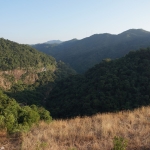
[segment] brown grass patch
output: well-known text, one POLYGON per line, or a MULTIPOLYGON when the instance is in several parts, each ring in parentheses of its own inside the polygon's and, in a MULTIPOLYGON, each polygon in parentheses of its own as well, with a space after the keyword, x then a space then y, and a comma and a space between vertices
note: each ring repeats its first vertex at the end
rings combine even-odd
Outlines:
POLYGON ((2 146, 3 147, 6 148, 3 150, 20 150, 21 149, 21 145, 22 141, 23 140, 21 135, 15 135, 17 134, 9 135, 7 134, 6 130, 1 130, 0 133, 0 150, 2 146))
MULTIPOLYGON (((68 120, 54 120, 52 123, 48 124, 41 122, 39 125, 32 128, 31 131, 23 135, 22 144, 20 144, 22 150, 110 150, 113 146, 113 140, 114 136, 119 136, 127 139, 128 143, 128 150, 150 150, 150 107, 142 107, 141 109, 137 109, 132 112, 129 111, 116 113, 98 114, 91 117, 86 117, 82 118, 78 117, 68 120)), ((18 149, 15 150, 19 150, 19 146, 18 149)))

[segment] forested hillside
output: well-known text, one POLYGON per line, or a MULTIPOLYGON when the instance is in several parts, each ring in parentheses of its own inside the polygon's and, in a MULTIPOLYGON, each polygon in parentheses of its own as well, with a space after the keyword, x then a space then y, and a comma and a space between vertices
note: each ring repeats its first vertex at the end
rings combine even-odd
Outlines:
POLYGON ((144 105, 145 106, 150 104, 150 77, 149 79, 150 73, 150 48, 145 49, 141 49, 137 51, 133 51, 129 52, 126 56, 119 59, 112 60, 108 59, 103 60, 100 64, 95 65, 94 67, 90 69, 83 75, 79 75, 71 76, 66 79, 60 81, 51 92, 46 102, 47 109, 49 110, 54 118, 65 118, 72 117, 80 115, 82 116, 87 115, 91 115, 100 112, 112 112, 122 110, 126 110, 136 108, 144 105))
POLYGON ((26 69, 30 67, 34 68, 51 67, 51 68, 54 67, 55 69, 56 62, 54 58, 50 56, 49 57, 43 53, 39 52, 36 50, 27 45, 20 44, 7 40, 0 38, 0 70, 4 71, 8 70, 19 69, 26 69))
POLYGON ((61 60, 68 64, 79 73, 83 73, 84 72, 95 65, 95 64, 100 63, 103 59, 107 58, 116 59, 114 58, 119 58, 123 56, 132 50, 136 50, 140 48, 145 48, 149 46, 150 46, 150 32, 145 31, 141 29, 131 29, 117 35, 107 34, 109 33, 101 34, 96 34, 86 38, 79 40, 74 39, 70 41, 64 42, 60 44, 51 44, 53 45, 47 44, 40 44, 34 45, 32 46, 41 51, 51 55, 57 59, 55 60, 61 60))
POLYGON ((0 41, 0 88, 6 92, 9 96, 15 98, 17 101, 26 105, 37 104, 38 106, 40 105, 44 105, 44 100, 47 96, 48 94, 51 90, 56 81, 60 80, 66 77, 76 73, 76 72, 63 62, 61 61, 57 62, 54 58, 36 50, 27 45, 20 44, 1 38, 0 41))
POLYGON ((69 77, 67 76, 72 76, 72 75, 77 73, 62 62, 58 62, 57 65, 58 68, 57 69, 55 72, 50 71, 46 71, 36 74, 38 75, 38 79, 32 84, 31 85, 25 84, 21 82, 14 84, 10 89, 6 91, 6 94, 11 97, 16 99, 17 101, 26 105, 30 105, 35 104, 39 106, 44 106, 45 108, 45 101, 51 91, 53 87, 56 83, 57 82, 63 79, 69 77))

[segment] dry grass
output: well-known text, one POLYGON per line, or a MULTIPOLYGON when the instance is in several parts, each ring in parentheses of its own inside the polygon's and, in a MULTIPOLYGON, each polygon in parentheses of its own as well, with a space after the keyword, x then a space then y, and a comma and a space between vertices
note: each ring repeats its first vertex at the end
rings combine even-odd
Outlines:
POLYGON ((11 136, 7 134, 6 130, 1 130, 0 133, 0 150, 1 150, 2 147, 6 148, 3 150, 20 150, 21 148, 22 138, 19 134, 19 136, 14 134, 15 135, 11 135, 11 136))
POLYGON ((106 114, 98 114, 91 117, 86 117, 82 118, 78 117, 74 119, 66 120, 55 120, 51 123, 49 125, 43 122, 41 122, 39 126, 33 127, 29 133, 23 135, 22 143, 21 148, 15 149, 17 150, 21 149, 22 150, 110 150, 113 146, 113 140, 114 136, 120 136, 128 140, 128 150, 150 150, 150 107, 142 107, 141 109, 137 109, 133 112, 127 111, 129 112, 110 113, 106 114))

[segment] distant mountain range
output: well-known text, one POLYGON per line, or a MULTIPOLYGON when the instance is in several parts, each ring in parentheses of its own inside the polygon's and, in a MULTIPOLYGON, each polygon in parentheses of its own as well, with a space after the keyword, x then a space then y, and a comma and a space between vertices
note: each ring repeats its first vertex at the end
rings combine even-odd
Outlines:
POLYGON ((101 34, 95 34, 89 37, 79 40, 75 39, 61 43, 62 44, 46 44, 48 43, 32 45, 36 49, 45 53, 51 55, 57 59, 55 60, 61 60, 68 64, 79 73, 83 73, 84 72, 88 69, 92 67, 96 64, 102 61, 103 59, 110 58, 112 59, 119 58, 125 55, 130 51, 132 50, 136 50, 140 48, 144 48, 150 46, 150 32, 146 31, 142 29, 131 29, 116 35, 107 33, 101 34))
POLYGON ((51 40, 46 42, 44 43, 46 44, 59 44, 63 42, 59 40, 51 40))

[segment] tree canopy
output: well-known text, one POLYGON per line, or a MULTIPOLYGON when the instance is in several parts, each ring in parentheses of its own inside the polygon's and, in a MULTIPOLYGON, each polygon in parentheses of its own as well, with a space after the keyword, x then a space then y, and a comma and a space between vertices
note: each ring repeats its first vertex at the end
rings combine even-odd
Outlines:
POLYGON ((56 65, 56 62, 54 58, 36 50, 28 45, 19 44, 11 41, 0 38, 0 70, 12 70, 17 68, 21 69, 22 68, 27 68, 31 67, 34 68, 47 67, 52 65, 56 65))
POLYGON ((15 99, 10 98, 1 91, 0 92, 0 129, 7 129, 8 132, 16 132, 25 131, 29 130, 32 125, 39 122, 41 120, 48 121, 48 122, 52 120, 52 117, 51 117, 49 112, 42 107, 37 107, 36 105, 26 106, 22 104, 17 103, 15 99))
POLYGON ((45 102, 45 99, 53 87, 56 81, 60 80, 66 77, 76 73, 70 66, 61 61, 56 62, 54 58, 36 50, 27 45, 20 44, 7 40, 1 38, 0 41, 0 88, 2 88, 8 96, 15 99, 20 103, 22 103, 26 105, 30 105, 35 104, 39 106, 44 106, 45 102))
POLYGON ((53 118, 65 118, 77 116, 90 115, 100 112, 112 112, 121 110, 125 110, 132 109, 142 106, 149 105, 150 103, 150 77, 149 79, 150 73, 150 48, 146 49, 141 49, 137 51, 133 51, 129 52, 126 56, 119 59, 112 60, 108 59, 103 60, 100 64, 95 65, 94 67, 90 69, 83 75, 77 75, 71 76, 66 79, 62 80, 54 87, 49 96, 46 102, 47 109, 51 111, 53 118))

